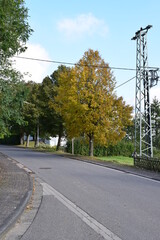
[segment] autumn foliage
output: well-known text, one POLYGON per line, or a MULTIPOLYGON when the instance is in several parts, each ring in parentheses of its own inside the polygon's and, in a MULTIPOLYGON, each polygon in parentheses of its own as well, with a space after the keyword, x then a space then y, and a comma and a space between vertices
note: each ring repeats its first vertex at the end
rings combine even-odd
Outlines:
POLYGON ((131 119, 132 107, 125 104, 122 97, 118 98, 115 93, 114 89, 115 85, 115 79, 109 67, 100 56, 98 51, 94 51, 89 49, 80 60, 75 67, 69 69, 65 69, 59 76, 57 91, 57 95, 55 98, 55 110, 63 117, 68 136, 71 138, 83 135, 89 139, 90 147, 90 156, 93 156, 93 144, 94 142, 98 144, 107 146, 110 144, 115 144, 125 136, 124 128, 131 124, 131 119))

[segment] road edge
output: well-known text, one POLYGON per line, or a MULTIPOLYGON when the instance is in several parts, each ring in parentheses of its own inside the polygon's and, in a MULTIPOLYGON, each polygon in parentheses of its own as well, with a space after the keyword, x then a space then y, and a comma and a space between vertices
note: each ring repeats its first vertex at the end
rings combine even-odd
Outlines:
POLYGON ((43 196, 43 189, 40 183, 41 181, 40 179, 33 174, 32 176, 33 180, 33 192, 31 197, 30 200, 26 206, 26 207, 19 218, 18 218, 16 222, 12 227, 4 236, 2 239, 3 240, 15 240, 20 239, 24 236, 31 226, 35 219, 38 213, 42 202, 43 196))
POLYGON ((160 181, 160 173, 151 171, 150 170, 142 169, 135 167, 125 165, 121 165, 107 162, 95 160, 91 160, 79 158, 78 157, 73 155, 74 156, 62 154, 55 154, 55 155, 68 158, 71 159, 84 162, 108 168, 119 171, 126 173, 131 174, 138 176, 139 176, 150 179, 157 181, 160 181))
POLYGON ((14 208, 14 210, 5 220, 4 224, 1 226, 0 231, 0 239, 4 239, 3 238, 10 230, 15 224, 16 222, 20 217, 24 211, 27 205, 31 198, 33 190, 33 180, 30 175, 31 174, 24 169, 26 168, 22 168, 18 166, 18 162, 13 159, 10 158, 6 155, 2 153, 1 154, 7 159, 5 160, 12 161, 15 165, 16 163, 17 167, 21 168, 22 171, 24 171, 24 174, 27 174, 28 182, 29 180, 29 185, 28 189, 18 205, 17 204, 16 211, 14 208))

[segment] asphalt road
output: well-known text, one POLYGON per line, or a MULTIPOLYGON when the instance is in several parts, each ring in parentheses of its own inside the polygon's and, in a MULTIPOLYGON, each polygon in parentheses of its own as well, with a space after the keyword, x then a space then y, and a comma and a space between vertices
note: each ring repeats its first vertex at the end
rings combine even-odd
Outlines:
POLYGON ((94 240, 100 240, 104 239, 113 240, 160 240, 160 182, 123 172, 71 159, 49 154, 11 147, 0 146, 0 151, 23 164, 36 173, 39 178, 44 190, 42 203, 38 213, 31 226, 21 239, 23 240, 36 239, 43 240, 94 240))

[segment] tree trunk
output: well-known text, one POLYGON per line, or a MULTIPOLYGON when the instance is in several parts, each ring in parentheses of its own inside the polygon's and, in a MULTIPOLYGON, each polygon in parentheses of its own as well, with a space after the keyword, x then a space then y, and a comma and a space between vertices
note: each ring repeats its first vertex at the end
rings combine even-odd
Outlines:
POLYGON ((58 151, 60 147, 62 135, 60 133, 58 137, 58 142, 56 147, 56 151, 58 151))
POLYGON ((35 147, 39 147, 39 124, 38 122, 37 127, 36 136, 35 143, 35 147))
POLYGON ((94 137, 93 133, 89 135, 89 156, 93 157, 94 141, 94 137))
POLYGON ((72 155, 74 155, 74 138, 72 138, 72 155))
POLYGON ((21 134, 20 139, 20 145, 24 145, 24 134, 25 133, 21 134))
POLYGON ((37 136, 36 138, 37 134, 38 133, 34 133, 33 138, 34 143, 34 147, 36 147, 36 142, 37 136))
POLYGON ((26 141, 26 147, 29 147, 29 141, 30 135, 28 133, 26 141))
POLYGON ((58 143, 57 144, 56 151, 58 151, 60 147, 61 141, 62 135, 63 137, 63 125, 61 124, 60 123, 59 130, 58 143))

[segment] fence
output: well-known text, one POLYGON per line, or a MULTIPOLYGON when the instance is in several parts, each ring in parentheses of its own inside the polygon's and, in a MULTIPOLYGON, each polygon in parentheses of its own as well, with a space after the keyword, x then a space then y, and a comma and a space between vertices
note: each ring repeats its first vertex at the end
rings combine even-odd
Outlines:
POLYGON ((134 158, 134 164, 135 166, 140 168, 154 171, 159 172, 160 172, 160 159, 154 158, 147 158, 136 156, 134 158))

